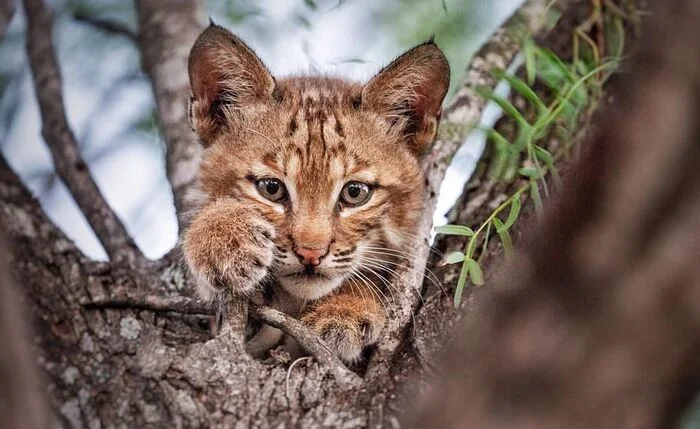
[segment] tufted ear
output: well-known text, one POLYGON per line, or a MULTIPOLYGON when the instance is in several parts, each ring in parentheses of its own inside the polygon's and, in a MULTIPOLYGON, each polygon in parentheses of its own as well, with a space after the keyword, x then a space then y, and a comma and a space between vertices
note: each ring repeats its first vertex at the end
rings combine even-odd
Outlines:
POLYGON ((252 104, 270 99, 275 86, 275 80, 259 58, 248 46, 226 29, 212 23, 198 38, 190 51, 188 66, 191 91, 189 109, 190 119, 193 129, 199 136, 203 145, 209 146, 221 130, 226 127, 231 114, 252 104))
POLYGON ((411 149, 419 155, 435 138, 441 113, 441 105, 449 86, 450 72, 448 63, 443 53, 432 40, 409 50, 383 69, 363 87, 361 106, 378 112, 394 127, 399 127, 411 149))

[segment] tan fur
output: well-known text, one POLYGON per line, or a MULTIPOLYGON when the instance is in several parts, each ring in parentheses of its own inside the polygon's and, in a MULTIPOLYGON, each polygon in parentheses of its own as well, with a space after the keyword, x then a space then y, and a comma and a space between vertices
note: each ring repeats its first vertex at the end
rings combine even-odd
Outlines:
POLYGON ((183 247, 187 262, 201 284, 199 292, 206 296, 225 287, 238 293, 254 290, 266 276, 273 297, 270 302, 299 318, 326 339, 346 362, 358 359, 364 346, 375 342, 386 317, 384 308, 393 293, 390 272, 404 262, 400 253, 411 240, 422 211, 424 180, 417 156, 434 137, 441 104, 448 85, 449 69, 442 53, 433 43, 425 43, 401 56, 365 85, 328 77, 293 77, 275 80, 249 48, 224 29, 213 25, 201 35, 190 56, 191 102, 192 124, 207 148, 201 168, 199 192, 204 196, 184 236, 183 247), (354 208, 340 203, 339 194, 349 181, 363 182, 375 188, 367 203, 354 208), (288 191, 288 200, 275 203, 264 197, 256 186, 256 181, 265 178, 281 179, 288 191), (294 250, 300 248, 328 251, 312 275, 303 275, 304 267, 294 250))

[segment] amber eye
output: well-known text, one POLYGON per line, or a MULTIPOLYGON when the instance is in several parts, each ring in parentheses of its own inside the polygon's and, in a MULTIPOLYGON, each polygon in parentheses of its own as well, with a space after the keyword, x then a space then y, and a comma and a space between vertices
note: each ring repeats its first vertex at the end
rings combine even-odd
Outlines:
POLYGON ((256 182, 256 186, 261 195, 271 201, 275 202, 279 202, 283 200, 287 195, 286 189, 284 185, 280 180, 276 179, 264 178, 266 179, 261 179, 256 182))
POLYGON ((372 193, 372 188, 368 185, 362 182, 350 181, 343 188, 340 195, 341 203, 351 207, 363 205, 368 201, 372 193))

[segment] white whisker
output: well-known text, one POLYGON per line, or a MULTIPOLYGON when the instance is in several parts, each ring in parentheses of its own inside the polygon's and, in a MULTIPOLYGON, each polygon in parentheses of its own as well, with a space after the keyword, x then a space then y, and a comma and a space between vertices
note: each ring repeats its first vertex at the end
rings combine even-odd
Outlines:
MULTIPOLYGON (((364 283, 373 290, 374 290, 383 296, 387 302, 388 304, 389 300, 383 292, 363 273, 359 270, 355 270, 357 274, 364 279, 364 283)), ((394 302, 394 298, 392 294, 392 298, 391 302, 394 302)))
MULTIPOLYGON (((359 277, 360 272, 354 268, 351 272, 353 280, 357 280, 361 283, 357 286, 361 290, 363 285, 367 287, 373 295, 380 303, 384 309, 385 313, 389 313, 386 305, 384 302, 374 289, 373 285, 363 278, 359 277)), ((388 305, 388 300, 384 294, 384 298, 387 299, 387 303, 388 305)))
MULTIPOLYGON (((381 270, 389 272, 393 277, 406 281, 405 277, 387 266, 380 263, 375 262, 371 260, 364 259, 363 262, 364 265, 367 270, 374 272, 371 268, 375 268, 381 270)), ((423 301, 422 295, 419 289, 411 288, 412 291, 418 296, 421 301, 423 301)), ((404 293, 402 290, 392 283, 388 284, 395 290, 400 293, 404 293)))
MULTIPOLYGON (((420 270, 410 266, 397 262, 384 259, 373 258, 372 256, 367 256, 363 255, 362 257, 370 261, 382 263, 386 264, 390 264, 398 268, 406 269, 411 271, 420 272, 420 270)), ((423 273, 423 277, 429 281, 433 285, 439 289, 444 293, 446 292, 443 286, 435 274, 429 269, 425 267, 425 271, 423 273)), ((384 255, 384 253, 371 251, 367 251, 366 254, 375 256, 380 255, 384 255)), ((395 273, 397 272, 391 270, 395 273)))

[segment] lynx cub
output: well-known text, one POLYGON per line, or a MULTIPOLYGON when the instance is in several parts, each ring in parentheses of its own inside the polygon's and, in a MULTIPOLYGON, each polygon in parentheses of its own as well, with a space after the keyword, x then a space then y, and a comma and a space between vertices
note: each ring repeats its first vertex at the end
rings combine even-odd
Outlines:
MULTIPOLYGON (((347 362, 358 361, 365 346, 375 343, 385 322, 387 298, 402 292, 391 289, 391 274, 397 265, 405 264, 404 248, 412 241, 422 210, 424 179, 418 159, 435 137, 442 101, 449 85, 449 66, 442 52, 431 40, 404 53, 364 85, 327 76, 274 78, 253 51, 229 31, 213 24, 201 34, 190 52, 189 69, 191 89, 190 120, 205 149, 199 178, 202 201, 185 234, 183 244, 185 258, 198 283, 198 293, 205 298, 217 297, 223 286, 235 294, 264 295, 267 303, 296 317, 321 336, 347 362)), ((281 332, 265 326, 249 344, 249 350, 257 354, 285 340, 281 332)))

